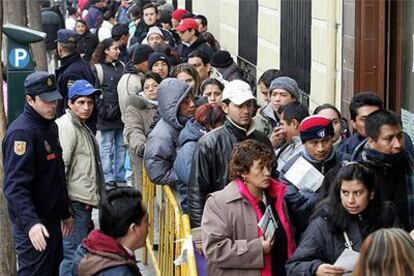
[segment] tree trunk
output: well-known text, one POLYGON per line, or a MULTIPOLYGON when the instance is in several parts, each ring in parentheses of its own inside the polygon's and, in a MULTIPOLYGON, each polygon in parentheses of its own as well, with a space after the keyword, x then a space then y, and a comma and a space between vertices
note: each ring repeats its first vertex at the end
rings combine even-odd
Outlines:
MULTIPOLYGON (((27 6, 27 11, 28 27, 37 30, 42 31, 41 10, 40 1, 27 0, 26 4, 27 6)), ((33 57, 36 63, 36 70, 44 71, 48 71, 47 63, 46 50, 46 45, 44 40, 37 43, 31 44, 32 54, 33 52, 33 57)))
POLYGON ((4 14, 5 23, 9 23, 25 27, 27 26, 26 6, 26 2, 21 0, 3 0, 4 14))
MULTIPOLYGON (((13 238, 12 239, 11 227, 10 223, 8 219, 7 209, 5 199, 3 195, 3 187, 4 175, 3 164, 2 151, 0 151, 0 275, 16 275, 16 262, 13 238)), ((2 141, 5 135, 7 123, 4 109, 3 92, 3 88, 2 83, 3 81, 2 74, 0 74, 0 140, 2 141)), ((3 0, 0 0, 0 34, 2 33, 3 19, 3 0)), ((2 45, 2 35, 0 35, 0 45, 2 45)), ((2 69, 1 62, 0 65, 0 73, 2 69)), ((18 1, 5 1, 8 2, 20 2, 18 1)))

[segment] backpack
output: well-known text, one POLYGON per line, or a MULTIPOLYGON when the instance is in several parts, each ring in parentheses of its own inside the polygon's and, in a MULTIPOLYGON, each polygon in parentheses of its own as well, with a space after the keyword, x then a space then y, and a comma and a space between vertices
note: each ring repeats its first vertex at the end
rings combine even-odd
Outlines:
POLYGON ((100 63, 96 63, 98 64, 94 64, 96 70, 98 83, 96 84, 95 85, 100 88, 102 87, 104 76, 104 74, 102 66, 100 63))

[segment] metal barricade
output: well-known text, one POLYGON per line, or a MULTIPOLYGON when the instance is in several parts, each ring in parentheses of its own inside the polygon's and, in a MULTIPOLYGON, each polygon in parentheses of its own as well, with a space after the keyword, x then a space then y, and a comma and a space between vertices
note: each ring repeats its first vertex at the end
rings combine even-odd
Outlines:
POLYGON ((183 239, 188 240, 190 240, 191 244, 191 248, 187 249, 186 256, 187 263, 183 266, 185 270, 183 275, 192 276, 197 276, 198 274, 196 261, 195 257, 194 248, 192 242, 191 233, 190 220, 188 215, 184 214, 183 216, 182 214, 183 235, 183 239))
POLYGON ((182 245, 185 240, 192 245, 190 224, 188 215, 183 215, 177 200, 170 186, 166 185, 162 186, 162 189, 156 189, 156 185, 150 181, 144 167, 142 185, 143 200, 148 212, 148 219, 149 223, 148 236, 146 242, 146 246, 143 251, 143 263, 148 265, 148 255, 150 256, 155 272, 157 276, 163 275, 168 276, 198 276, 193 246, 187 247, 186 258, 186 263, 179 266, 174 265, 174 260, 178 258, 181 254, 182 245), (154 219, 156 215, 159 219, 159 237, 158 254, 154 249, 154 219), (156 191, 161 193, 159 200, 155 200, 156 196, 156 191), (158 215, 154 211, 156 203, 158 206, 158 215))

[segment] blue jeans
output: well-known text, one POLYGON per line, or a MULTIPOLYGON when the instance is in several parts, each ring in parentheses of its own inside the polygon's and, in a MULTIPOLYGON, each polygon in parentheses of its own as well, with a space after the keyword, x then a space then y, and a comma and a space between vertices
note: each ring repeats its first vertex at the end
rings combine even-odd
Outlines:
POLYGON ((106 183, 111 182, 125 182, 125 172, 124 167, 126 150, 123 141, 123 133, 122 128, 118 130, 101 130, 100 149, 100 153, 105 181, 106 183))
POLYGON ((126 181, 128 186, 132 186, 132 175, 131 164, 130 160, 129 153, 130 152, 126 151, 125 163, 124 167, 125 173, 125 181, 126 181))
POLYGON ((75 223, 74 231, 71 235, 63 237, 63 252, 64 258, 60 266, 60 275, 72 275, 72 271, 73 261, 74 254, 78 247, 87 236, 93 227, 92 216, 92 206, 87 205, 79 202, 73 201, 71 203, 72 215, 74 219, 75 223))

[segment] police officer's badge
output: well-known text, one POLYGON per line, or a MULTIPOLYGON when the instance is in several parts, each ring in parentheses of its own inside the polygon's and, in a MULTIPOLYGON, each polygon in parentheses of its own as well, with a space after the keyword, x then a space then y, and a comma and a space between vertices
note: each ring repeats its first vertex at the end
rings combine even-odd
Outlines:
POLYGON ((320 130, 317 134, 319 137, 324 138, 326 134, 325 133, 325 129, 321 129, 323 130, 320 130))
POLYGON ((48 142, 45 140, 44 142, 45 150, 49 153, 51 153, 51 148, 48 142))
POLYGON ((14 150, 15 154, 20 156, 24 154, 25 154, 26 150, 26 142, 24 141, 15 141, 14 144, 14 150))
POLYGON ((53 82, 51 78, 48 78, 47 80, 47 84, 48 86, 52 86, 53 82))

